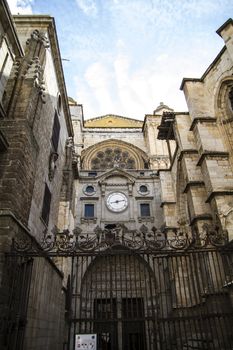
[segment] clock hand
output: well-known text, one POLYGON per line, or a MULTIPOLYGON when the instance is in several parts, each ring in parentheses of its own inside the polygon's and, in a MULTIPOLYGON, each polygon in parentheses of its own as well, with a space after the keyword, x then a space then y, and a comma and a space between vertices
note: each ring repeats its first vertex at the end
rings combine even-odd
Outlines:
POLYGON ((123 200, 118 200, 111 202, 110 203, 110 204, 117 203, 124 201, 125 203, 125 199, 121 199, 123 200))

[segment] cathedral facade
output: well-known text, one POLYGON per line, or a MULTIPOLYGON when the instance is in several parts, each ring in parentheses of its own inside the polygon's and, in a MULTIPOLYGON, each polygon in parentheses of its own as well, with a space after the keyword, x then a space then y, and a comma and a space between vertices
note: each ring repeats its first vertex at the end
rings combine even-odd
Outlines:
POLYGON ((222 37, 225 46, 200 79, 184 78, 181 85, 186 99, 189 112, 177 112, 162 103, 142 121, 112 114, 85 120, 82 105, 67 97, 54 21, 50 16, 12 16, 5 0, 0 5, 1 20, 0 57, 1 70, 0 81, 0 272, 0 347, 7 350, 67 349, 72 350, 82 347, 79 339, 88 335, 93 337, 92 347, 101 350, 159 350, 212 349, 231 350, 233 345, 232 329, 233 307, 232 281, 233 277, 233 141, 233 22, 230 18, 216 33, 222 37))

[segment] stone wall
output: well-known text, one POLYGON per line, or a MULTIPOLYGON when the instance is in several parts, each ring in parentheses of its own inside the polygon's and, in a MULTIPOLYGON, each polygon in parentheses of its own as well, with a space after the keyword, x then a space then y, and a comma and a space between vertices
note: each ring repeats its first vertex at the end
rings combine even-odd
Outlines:
MULTIPOLYGON (((233 38, 232 33, 233 24, 232 20, 228 20, 217 32, 224 40, 226 45, 200 79, 184 79, 181 87, 184 91, 189 111, 190 119, 188 132, 191 136, 195 161, 192 167, 192 174, 196 174, 194 182, 199 183, 199 189, 193 187, 188 199, 192 199, 192 214, 193 218, 201 215, 220 223, 222 229, 226 229, 225 211, 225 207, 232 207, 233 199, 233 172, 232 163, 233 151, 231 142, 232 124, 232 118, 233 114, 230 93, 233 85, 232 74, 233 70, 232 47, 233 38)), ((177 133, 180 134, 178 119, 177 121, 177 133)), ((183 123, 180 123, 183 129, 183 123)), ((229 238, 232 239, 231 233, 229 238)))
MULTIPOLYGON (((1 130, 6 140, 7 146, 0 158, 0 226, 1 230, 0 243, 0 261, 1 291, 11 290, 13 281, 7 281, 4 254, 10 250, 12 238, 25 240, 32 239, 36 245, 35 237, 39 242, 46 230, 50 231, 58 223, 58 219, 64 171, 69 170, 69 182, 73 180, 72 165, 72 151, 68 157, 67 148, 67 140, 72 138, 73 134, 57 41, 53 18, 47 16, 18 16, 15 20, 19 37, 24 48, 25 55, 22 49, 14 63, 5 87, 3 102, 4 116, 0 121, 1 130), (51 192, 51 201, 48 222, 42 220, 42 209, 44 202, 45 183, 51 192), (57 150, 52 141, 55 116, 59 119, 60 129, 57 150)), ((17 327, 11 328, 13 324, 18 325, 25 334, 23 349, 51 349, 62 350, 64 339, 68 337, 65 333, 65 313, 66 281, 70 271, 67 262, 65 268, 65 280, 63 274, 58 268, 62 269, 65 265, 58 260, 56 265, 52 260, 41 258, 34 259, 31 277, 27 276, 29 285, 24 288, 23 281, 14 291, 14 298, 21 300, 16 304, 12 320, 9 316, 11 306, 8 294, 3 301, 0 297, 1 317, 0 321, 10 319, 12 323, 6 331, 12 330, 10 343, 14 338, 17 327)), ((67 211, 72 219, 72 196, 62 196, 67 204, 67 211)), ((0 332, 0 348, 7 337, 0 332)), ((20 271, 22 265, 17 265, 20 271)), ((8 24, 13 26, 13 21, 8 24)))
POLYGON ((27 319, 27 325, 24 343, 24 349, 29 349, 38 350, 42 348, 49 349, 59 350, 63 349, 63 344, 67 336, 65 325, 65 291, 63 288, 63 275, 57 270, 54 265, 47 260, 39 258, 35 258, 33 264, 32 277, 30 289, 27 319))

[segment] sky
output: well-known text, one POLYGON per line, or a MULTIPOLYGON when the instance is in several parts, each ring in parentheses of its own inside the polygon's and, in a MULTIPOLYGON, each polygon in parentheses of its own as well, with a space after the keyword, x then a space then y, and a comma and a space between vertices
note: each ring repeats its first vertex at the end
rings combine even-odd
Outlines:
POLYGON ((180 88, 183 77, 200 78, 224 45, 222 38, 216 34, 216 30, 229 18, 233 16, 233 0, 81 0, 7 0, 13 14, 49 14, 55 18, 56 25, 68 95, 83 105, 85 120, 107 114, 115 114, 142 120, 145 114, 151 114, 162 101, 176 111, 188 111, 183 93, 180 88))

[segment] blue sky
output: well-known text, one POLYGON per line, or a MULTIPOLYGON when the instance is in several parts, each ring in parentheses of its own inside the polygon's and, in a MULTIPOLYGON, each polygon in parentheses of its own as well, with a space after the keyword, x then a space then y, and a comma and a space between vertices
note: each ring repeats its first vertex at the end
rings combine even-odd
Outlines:
POLYGON ((117 114, 138 119, 143 119, 145 114, 152 113, 161 101, 177 111, 187 111, 184 95, 179 89, 183 77, 200 77, 211 63, 225 43, 215 32, 229 17, 233 17, 233 0, 79 0, 7 0, 13 13, 49 14, 55 18, 61 53, 67 88, 68 94, 84 106, 84 113, 86 119, 110 113, 117 114))

